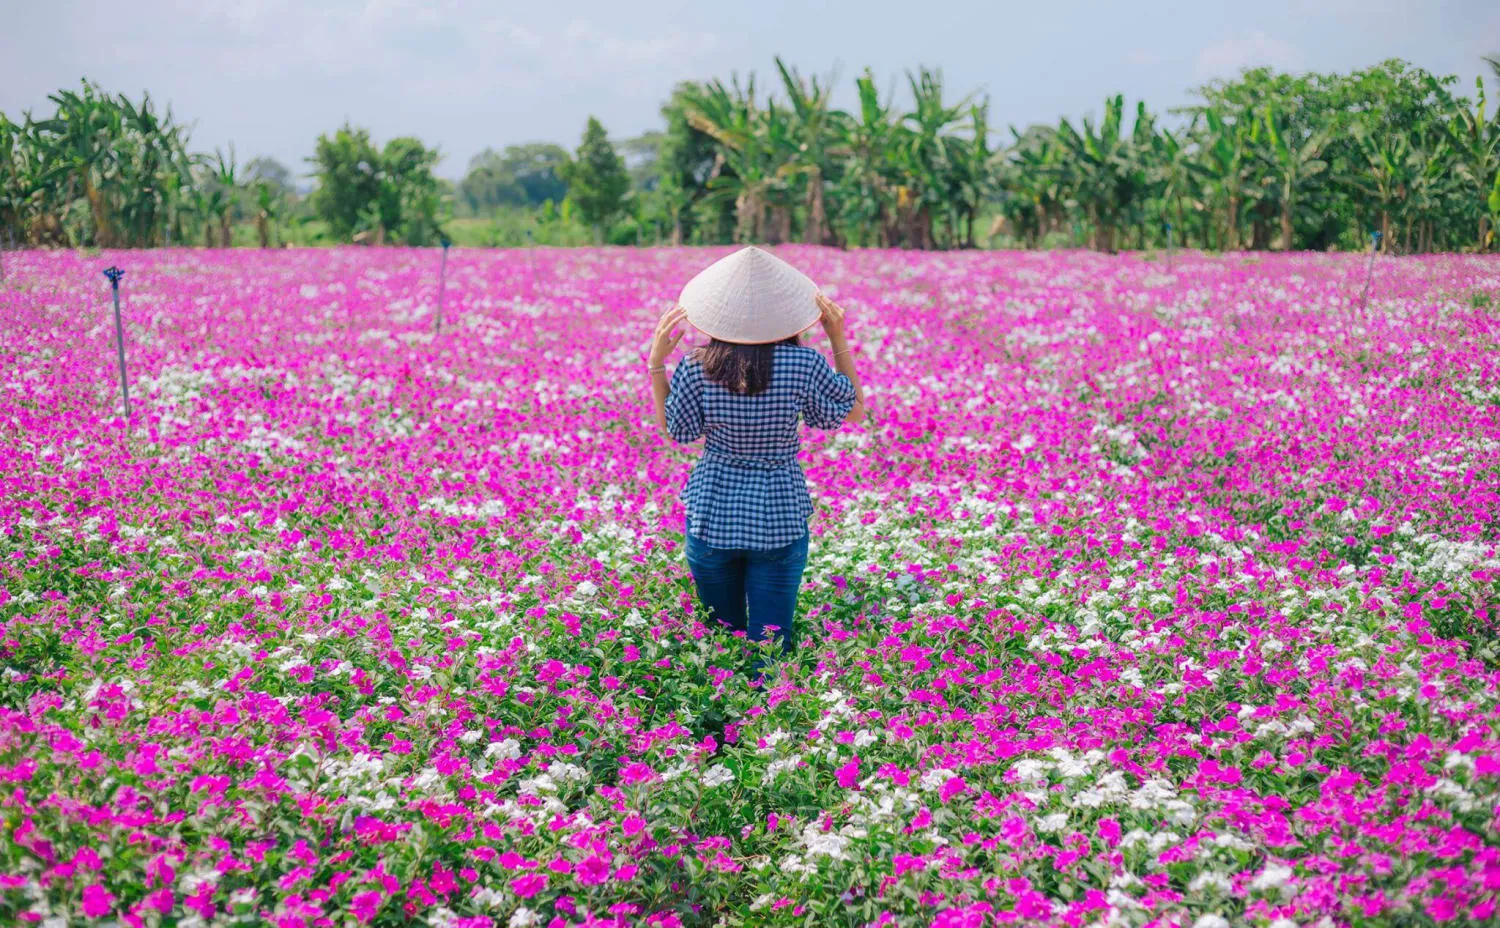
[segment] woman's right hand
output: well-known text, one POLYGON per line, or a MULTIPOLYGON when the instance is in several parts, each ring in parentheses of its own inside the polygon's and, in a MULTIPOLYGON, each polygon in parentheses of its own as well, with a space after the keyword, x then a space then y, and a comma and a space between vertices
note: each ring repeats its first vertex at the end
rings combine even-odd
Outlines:
POLYGON ((679 305, 675 305, 662 314, 654 332, 648 362, 651 367, 657 367, 664 363, 685 333, 685 328, 679 329, 678 326, 686 320, 686 311, 679 305))
POLYGON ((844 310, 822 293, 817 293, 816 301, 821 313, 820 321, 825 332, 831 341, 840 342, 844 340, 844 310))

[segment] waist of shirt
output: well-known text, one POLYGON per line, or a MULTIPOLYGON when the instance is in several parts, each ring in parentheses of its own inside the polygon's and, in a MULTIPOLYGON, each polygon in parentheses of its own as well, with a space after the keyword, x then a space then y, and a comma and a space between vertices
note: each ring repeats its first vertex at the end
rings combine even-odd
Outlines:
POLYGON ((703 458, 734 467, 765 470, 797 469, 799 465, 795 453, 783 455, 737 455, 705 447, 703 458))

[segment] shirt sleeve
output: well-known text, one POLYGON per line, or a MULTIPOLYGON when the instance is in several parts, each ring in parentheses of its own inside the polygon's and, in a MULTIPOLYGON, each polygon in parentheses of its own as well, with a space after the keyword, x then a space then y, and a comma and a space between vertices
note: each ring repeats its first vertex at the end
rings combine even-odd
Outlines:
POLYGON ((703 437, 704 423, 702 404, 702 379, 699 371, 687 362, 678 363, 673 373, 664 410, 668 433, 673 440, 682 443, 689 443, 703 437))
POLYGON ((829 430, 839 428, 852 409, 856 395, 852 381, 845 375, 834 370, 822 355, 818 354, 813 362, 813 368, 808 391, 803 398, 802 407, 803 419, 813 428, 829 430))

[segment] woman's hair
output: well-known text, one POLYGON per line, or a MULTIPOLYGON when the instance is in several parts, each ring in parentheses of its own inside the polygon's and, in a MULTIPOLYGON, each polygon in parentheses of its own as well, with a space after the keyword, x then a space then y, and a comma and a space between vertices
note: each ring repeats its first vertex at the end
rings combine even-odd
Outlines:
POLYGON ((701 363, 707 380, 724 385, 731 393, 753 396, 767 389, 771 381, 775 348, 779 345, 795 345, 800 342, 797 335, 778 342, 755 345, 738 344, 712 339, 708 344, 697 349, 695 355, 701 363))

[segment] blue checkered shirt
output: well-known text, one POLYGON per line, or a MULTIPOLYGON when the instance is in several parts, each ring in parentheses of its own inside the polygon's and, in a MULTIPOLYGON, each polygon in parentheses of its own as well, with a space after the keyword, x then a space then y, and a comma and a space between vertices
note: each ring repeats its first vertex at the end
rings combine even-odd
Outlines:
POLYGON ((755 396, 736 395, 720 384, 708 380, 698 359, 690 357, 676 365, 664 411, 668 430, 673 440, 684 443, 706 438, 704 453, 694 467, 682 496, 693 536, 715 548, 767 550, 783 546, 803 536, 813 508, 804 476, 796 457, 800 446, 799 417, 815 429, 838 429, 853 407, 856 392, 850 378, 835 371, 817 350, 798 345, 778 345, 775 349, 770 386, 755 396))

